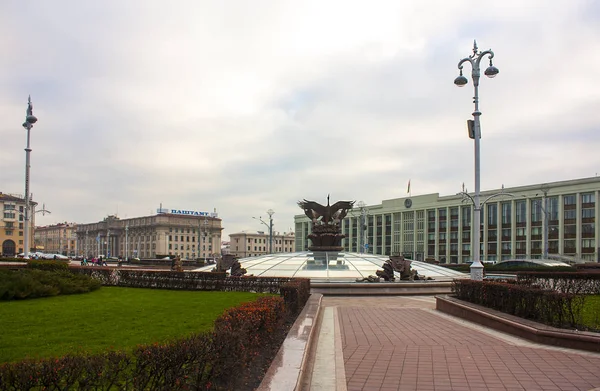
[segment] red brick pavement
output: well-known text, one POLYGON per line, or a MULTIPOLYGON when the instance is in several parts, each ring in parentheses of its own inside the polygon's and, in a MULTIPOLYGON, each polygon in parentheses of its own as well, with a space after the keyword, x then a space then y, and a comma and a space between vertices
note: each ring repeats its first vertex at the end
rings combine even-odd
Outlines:
POLYGON ((417 308, 349 307, 343 305, 338 308, 348 391, 363 390, 373 391, 410 390, 438 391, 445 390, 587 390, 600 386, 600 355, 585 353, 580 354, 541 347, 518 346, 487 334, 467 327, 426 310, 417 308))

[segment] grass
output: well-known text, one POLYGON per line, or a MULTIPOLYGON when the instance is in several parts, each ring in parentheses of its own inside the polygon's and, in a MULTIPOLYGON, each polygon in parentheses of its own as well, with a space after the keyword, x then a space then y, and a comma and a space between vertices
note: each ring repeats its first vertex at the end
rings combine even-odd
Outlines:
POLYGON ((212 329, 214 321, 225 309, 259 298, 259 294, 242 292, 180 291, 110 287, 104 287, 92 293, 16 301, 0 302, 0 362, 16 361, 26 358, 54 357, 77 352, 97 353, 108 349, 121 350, 131 350, 137 345, 163 341, 212 329))
POLYGON ((584 306, 582 309, 582 324, 591 330, 600 331, 600 295, 590 295, 585 298, 584 306))

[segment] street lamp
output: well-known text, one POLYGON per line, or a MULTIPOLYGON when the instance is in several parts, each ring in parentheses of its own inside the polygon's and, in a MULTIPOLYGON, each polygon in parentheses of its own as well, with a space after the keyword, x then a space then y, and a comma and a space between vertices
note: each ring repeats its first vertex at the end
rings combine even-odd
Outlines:
POLYGON ((484 74, 491 78, 495 77, 500 71, 491 63, 494 56, 493 51, 487 50, 479 53, 476 41, 474 41, 473 54, 459 61, 458 66, 460 74, 454 81, 455 86, 462 87, 468 83, 467 79, 463 74, 463 63, 467 62, 471 64, 472 70, 472 78, 474 86, 474 96, 473 100, 475 109, 472 114, 474 118, 472 125, 472 132, 470 126, 470 137, 474 139, 474 161, 475 178, 474 213, 473 235, 474 241, 474 254, 473 261, 470 268, 471 272, 471 279, 476 280, 483 280, 483 266, 480 260, 480 228, 481 224, 480 219, 481 215, 480 194, 480 141, 481 135, 479 103, 479 97, 478 93, 480 74, 480 62, 487 54, 489 61, 489 67, 485 70, 484 74))
POLYGON ((28 97, 28 107, 26 113, 26 117, 25 121, 22 125, 27 131, 27 142, 25 150, 26 152, 25 181, 25 204, 24 217, 25 221, 24 236, 25 234, 24 243, 24 257, 27 258, 29 253, 30 242, 29 233, 29 204, 30 200, 29 191, 30 162, 30 154, 31 150, 30 145, 30 130, 37 121, 37 118, 33 114, 33 108, 30 96, 28 97))
POLYGON ((253 218, 258 220, 268 228, 269 236, 269 253, 271 254, 273 253, 272 249, 273 239, 273 221, 272 217, 275 212, 271 209, 270 208, 267 212, 269 216, 269 224, 268 224, 264 221, 263 221, 261 216, 258 217, 260 218, 253 217, 253 218))

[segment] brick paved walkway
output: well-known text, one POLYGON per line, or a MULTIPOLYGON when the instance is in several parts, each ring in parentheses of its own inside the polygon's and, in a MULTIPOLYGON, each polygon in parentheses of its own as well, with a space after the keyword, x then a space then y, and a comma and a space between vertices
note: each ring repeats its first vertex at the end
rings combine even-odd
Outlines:
POLYGON ((346 378, 348 391, 363 390, 436 390, 589 390, 600 386, 600 354, 573 351, 546 347, 524 341, 520 343, 485 332, 468 327, 432 310, 433 302, 412 300, 408 298, 362 299, 358 301, 349 299, 324 298, 324 305, 337 307, 342 343, 346 378))

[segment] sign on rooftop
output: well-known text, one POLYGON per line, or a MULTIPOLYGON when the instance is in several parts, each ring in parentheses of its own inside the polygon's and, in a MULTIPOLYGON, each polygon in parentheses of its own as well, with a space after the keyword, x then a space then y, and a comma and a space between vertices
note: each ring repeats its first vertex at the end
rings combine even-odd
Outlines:
POLYGON ((187 210, 174 209, 164 208, 158 208, 157 210, 157 214, 174 214, 178 215, 199 216, 214 217, 214 218, 218 217, 218 213, 214 212, 206 212, 187 210))

